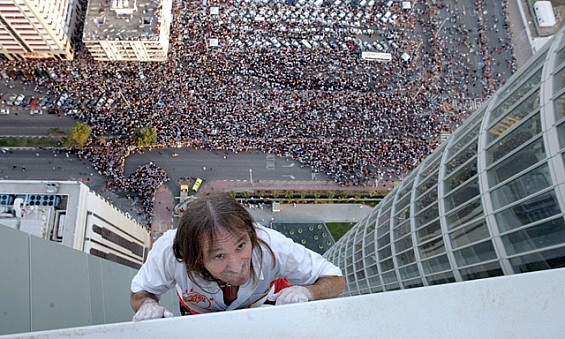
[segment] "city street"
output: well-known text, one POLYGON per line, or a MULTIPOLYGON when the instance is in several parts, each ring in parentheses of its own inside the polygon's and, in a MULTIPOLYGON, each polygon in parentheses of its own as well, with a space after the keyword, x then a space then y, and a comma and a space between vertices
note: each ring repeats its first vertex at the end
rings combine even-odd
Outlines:
POLYGON ((24 84, 19 80, 7 79, 9 80, 0 80, 0 108, 10 109, 10 115, 0 115, 0 136, 47 136, 50 128, 57 128, 66 133, 76 124, 75 120, 64 115, 54 114, 48 114, 47 110, 42 110, 42 115, 30 115, 30 112, 33 108, 29 106, 21 106, 7 105, 6 102, 11 94, 24 94, 26 98, 31 96, 33 98, 46 96, 47 90, 32 84, 24 84))

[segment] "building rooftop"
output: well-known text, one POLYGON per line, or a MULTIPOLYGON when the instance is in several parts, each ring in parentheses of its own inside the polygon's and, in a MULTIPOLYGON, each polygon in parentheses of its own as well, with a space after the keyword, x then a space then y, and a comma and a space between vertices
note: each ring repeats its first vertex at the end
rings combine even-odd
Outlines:
POLYGON ((163 0, 90 0, 86 11, 84 27, 83 39, 87 41, 98 40, 158 40, 159 36, 159 22, 161 19, 161 10, 163 0))

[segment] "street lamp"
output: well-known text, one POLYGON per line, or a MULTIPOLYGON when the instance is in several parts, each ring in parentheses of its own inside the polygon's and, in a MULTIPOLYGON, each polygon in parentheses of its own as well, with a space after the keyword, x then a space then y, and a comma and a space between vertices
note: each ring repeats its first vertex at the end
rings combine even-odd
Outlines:
POLYGON ((249 169, 249 175, 250 183, 253 184, 252 169, 249 169))

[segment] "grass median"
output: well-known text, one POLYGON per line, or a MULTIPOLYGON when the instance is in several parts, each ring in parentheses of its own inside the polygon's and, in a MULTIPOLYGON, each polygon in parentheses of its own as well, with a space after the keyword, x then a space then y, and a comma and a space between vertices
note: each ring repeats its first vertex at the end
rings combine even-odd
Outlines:
POLYGON ((60 136, 46 136, 44 137, 0 137, 0 147, 62 147, 64 144, 64 137, 60 136))

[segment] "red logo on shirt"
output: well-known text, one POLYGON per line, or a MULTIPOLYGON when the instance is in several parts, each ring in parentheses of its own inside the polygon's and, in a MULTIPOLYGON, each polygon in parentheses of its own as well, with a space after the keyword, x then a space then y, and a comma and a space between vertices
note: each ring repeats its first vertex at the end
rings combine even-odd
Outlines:
POLYGON ((210 309, 211 307, 211 303, 209 299, 204 295, 200 293, 196 292, 192 289, 191 288, 190 292, 186 291, 183 295, 182 298, 185 303, 190 303, 195 304, 205 309, 210 309), (199 305, 199 304, 203 304, 204 305, 199 305))

